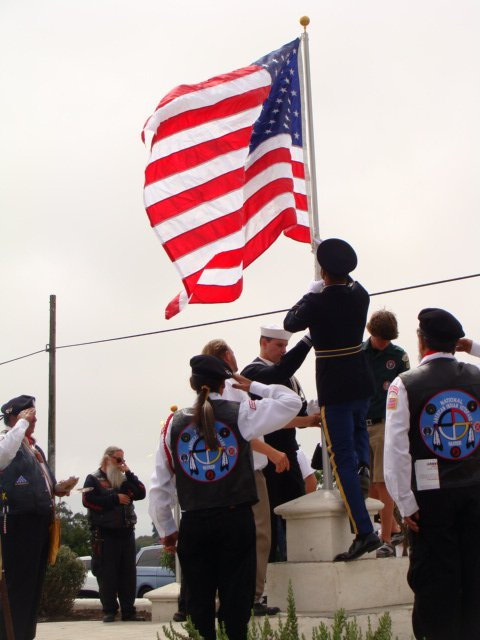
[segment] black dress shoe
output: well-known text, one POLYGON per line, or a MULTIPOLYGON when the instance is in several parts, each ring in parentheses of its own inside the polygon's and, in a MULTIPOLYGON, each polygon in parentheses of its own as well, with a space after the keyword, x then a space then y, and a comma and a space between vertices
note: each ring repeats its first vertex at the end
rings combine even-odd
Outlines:
POLYGON ((186 613, 181 611, 178 611, 173 614, 173 621, 178 622, 185 622, 187 619, 186 613))
POLYGON ((261 602, 255 602, 253 608, 253 615, 256 616, 267 616, 265 615, 272 616, 277 614, 280 612, 280 608, 276 607, 270 607, 265 604, 261 602))
POLYGON ((106 623, 110 623, 115 621, 115 614, 105 614, 103 617, 103 622, 106 623))
POLYGON ((334 557, 334 562, 345 561, 345 562, 354 560, 367 553, 375 550, 382 546, 382 542, 376 534, 372 532, 365 537, 356 537, 347 552, 341 553, 334 557))
POLYGON ((133 614, 129 616, 122 616, 122 621, 126 621, 141 622, 145 621, 145 617, 135 614, 133 614))

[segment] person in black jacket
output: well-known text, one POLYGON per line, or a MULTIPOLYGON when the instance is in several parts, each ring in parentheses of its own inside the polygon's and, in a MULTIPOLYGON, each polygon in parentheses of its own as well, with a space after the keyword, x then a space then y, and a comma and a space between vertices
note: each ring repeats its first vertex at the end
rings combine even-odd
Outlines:
MULTIPOLYGON (((58 483, 47 463, 44 453, 37 444, 33 435, 36 423, 35 397, 22 394, 1 406, 5 428, 0 434, 0 528, 2 561, 11 613, 15 640, 31 640, 35 637, 38 609, 46 571, 49 546, 49 530, 54 514, 54 496, 62 497, 68 494, 79 479, 72 477, 58 483)), ((3 600, 0 612, 0 636, 2 640, 12 637, 7 632, 8 620, 3 600)))
POLYGON ((374 390, 373 377, 362 348, 362 343, 369 304, 369 294, 358 282, 354 282, 348 275, 357 266, 357 257, 352 247, 343 240, 332 238, 322 242, 317 249, 317 258, 321 268, 322 280, 314 283, 310 290, 288 313, 284 321, 285 330, 294 332, 309 328, 316 355, 316 384, 325 437, 328 445, 333 472, 353 530, 355 538, 349 550, 336 556, 334 561, 350 561, 381 546, 380 539, 373 533, 373 526, 365 506, 360 479, 365 478, 368 492, 369 464, 369 445, 366 418, 370 398, 374 390))
MULTIPOLYGON (((298 416, 307 416, 307 403, 299 382, 294 375, 303 363, 313 344, 307 334, 291 349, 287 352, 288 340, 292 334, 277 325, 260 326, 260 355, 242 370, 241 375, 264 384, 281 384, 295 391, 303 401, 298 416)), ((298 446, 295 427, 274 432, 265 436, 265 442, 288 456, 289 469, 277 474, 275 465, 270 460, 264 470, 270 504, 271 522, 271 545, 269 562, 286 560, 285 537, 285 521, 275 515, 274 510, 279 505, 305 495, 305 486, 297 458, 298 446)))
POLYGON ((134 604, 136 592, 136 554, 134 529, 137 519, 132 501, 144 499, 146 494, 145 487, 130 470, 126 463, 123 450, 115 446, 110 446, 105 451, 98 470, 86 478, 84 487, 92 490, 83 493, 83 504, 88 510, 88 515, 92 532, 92 571, 97 578, 104 615, 103 622, 114 622, 120 604, 122 621, 144 621, 143 617, 137 615, 134 604))
POLYGON ((466 351, 479 357, 480 349, 465 337, 461 322, 445 309, 425 308, 418 315, 419 325, 417 331, 420 362, 416 368, 402 373, 394 379, 388 390, 385 433, 384 471, 387 488, 397 504, 409 532, 409 569, 406 577, 414 595, 412 622, 415 637, 419 640, 478 640, 480 636, 480 550, 477 533, 480 527, 480 372, 477 365, 456 361, 455 350, 466 351))

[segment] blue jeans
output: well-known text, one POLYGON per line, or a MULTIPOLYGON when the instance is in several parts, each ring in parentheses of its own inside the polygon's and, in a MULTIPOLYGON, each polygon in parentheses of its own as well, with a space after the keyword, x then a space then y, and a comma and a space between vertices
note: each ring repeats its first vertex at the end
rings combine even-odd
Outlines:
POLYGON ((369 445, 368 432, 366 426, 366 416, 369 403, 369 399, 359 399, 343 403, 321 406, 322 423, 328 447, 332 469, 354 533, 364 535, 373 532, 373 527, 361 491, 358 475, 358 465, 363 464, 369 465, 369 445))

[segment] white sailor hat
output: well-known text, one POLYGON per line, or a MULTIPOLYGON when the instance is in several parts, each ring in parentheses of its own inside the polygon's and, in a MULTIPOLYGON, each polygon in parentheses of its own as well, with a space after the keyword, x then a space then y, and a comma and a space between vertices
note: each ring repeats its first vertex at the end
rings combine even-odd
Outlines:
POLYGON ((284 330, 282 326, 275 324, 268 325, 264 325, 260 326, 261 336, 264 337, 285 340, 289 340, 292 334, 288 331, 284 330))

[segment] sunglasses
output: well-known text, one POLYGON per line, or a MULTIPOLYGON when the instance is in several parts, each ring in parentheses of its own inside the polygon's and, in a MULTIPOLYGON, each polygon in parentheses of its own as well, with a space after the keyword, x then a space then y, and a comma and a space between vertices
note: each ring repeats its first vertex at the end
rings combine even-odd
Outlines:
POLYGON ((125 459, 123 458, 113 456, 109 456, 113 459, 119 464, 125 463, 125 459))

